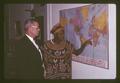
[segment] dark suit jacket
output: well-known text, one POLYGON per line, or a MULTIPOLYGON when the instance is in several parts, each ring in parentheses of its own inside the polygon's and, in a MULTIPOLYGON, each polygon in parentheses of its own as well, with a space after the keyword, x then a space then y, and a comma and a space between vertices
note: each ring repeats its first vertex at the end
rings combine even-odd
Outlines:
POLYGON ((16 65, 15 70, 16 74, 16 78, 21 79, 43 79, 43 69, 42 64, 41 57, 39 52, 33 44, 28 38, 29 37, 25 36, 19 40, 16 44, 15 47, 16 65))

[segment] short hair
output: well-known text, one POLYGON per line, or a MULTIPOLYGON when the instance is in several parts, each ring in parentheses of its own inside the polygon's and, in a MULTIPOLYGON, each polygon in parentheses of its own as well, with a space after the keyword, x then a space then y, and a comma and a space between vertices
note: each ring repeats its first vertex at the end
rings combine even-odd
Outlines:
POLYGON ((25 19, 24 28, 25 32, 31 25, 32 24, 35 22, 38 22, 39 23, 37 19, 27 19, 26 21, 25 19))

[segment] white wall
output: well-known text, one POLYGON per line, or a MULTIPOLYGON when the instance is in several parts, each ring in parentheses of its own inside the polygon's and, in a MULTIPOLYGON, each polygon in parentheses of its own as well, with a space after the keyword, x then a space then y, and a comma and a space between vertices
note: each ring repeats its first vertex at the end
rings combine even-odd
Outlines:
MULTIPOLYGON (((97 67, 84 64, 72 61, 72 78, 75 79, 115 79, 116 77, 116 5, 114 4, 109 4, 109 69, 105 69, 97 67)), ((87 4, 47 4, 47 21, 48 19, 47 24, 48 24, 47 27, 47 39, 51 39, 52 37, 49 32, 50 32, 51 29, 53 25, 57 23, 59 20, 59 10, 67 9, 71 8, 78 7, 85 5, 89 5, 87 4)))

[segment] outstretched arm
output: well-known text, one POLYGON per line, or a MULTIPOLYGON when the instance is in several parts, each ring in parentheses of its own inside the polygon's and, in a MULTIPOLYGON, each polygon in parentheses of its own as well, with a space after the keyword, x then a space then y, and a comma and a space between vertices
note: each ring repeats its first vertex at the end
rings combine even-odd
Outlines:
POLYGON ((82 53, 86 46, 90 44, 91 46, 92 44, 93 43, 89 40, 86 40, 81 46, 79 49, 73 51, 73 54, 78 55, 80 55, 82 53))

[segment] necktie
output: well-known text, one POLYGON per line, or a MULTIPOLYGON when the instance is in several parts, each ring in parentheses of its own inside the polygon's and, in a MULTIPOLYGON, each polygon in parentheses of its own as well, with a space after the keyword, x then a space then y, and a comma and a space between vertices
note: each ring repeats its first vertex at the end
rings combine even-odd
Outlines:
POLYGON ((42 53, 36 40, 34 40, 35 46, 39 52, 42 60, 43 61, 42 53))
POLYGON ((43 61, 42 53, 38 45, 39 45, 37 41, 35 39, 34 42, 36 45, 36 47, 40 54, 42 65, 44 69, 45 67, 43 61))

